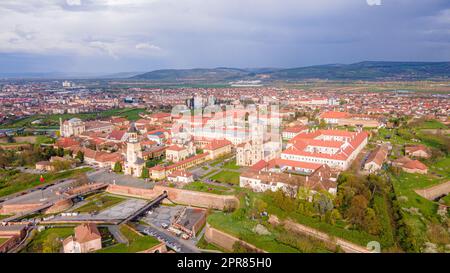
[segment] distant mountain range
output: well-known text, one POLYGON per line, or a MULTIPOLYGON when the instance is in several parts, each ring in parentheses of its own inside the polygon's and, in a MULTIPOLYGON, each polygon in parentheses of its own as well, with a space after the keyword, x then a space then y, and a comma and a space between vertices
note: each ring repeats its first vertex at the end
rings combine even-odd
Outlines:
POLYGON ((177 69, 171 69, 157 70, 149 72, 126 72, 105 74, 97 73, 64 73, 60 72, 24 73, 0 73, 0 81, 2 78, 47 79, 120 79, 134 81, 148 81, 154 83, 183 84, 219 84, 242 81, 252 81, 259 80, 264 83, 268 83, 276 81, 292 82, 313 79, 332 80, 357 80, 378 81, 401 80, 450 80, 450 62, 395 62, 373 61, 367 61, 351 64, 331 64, 292 68, 229 68, 225 67, 211 68, 177 69))
POLYGON ((131 77, 132 80, 143 80, 156 82, 185 83, 219 83, 246 80, 279 81, 295 81, 311 79, 346 80, 437 80, 450 79, 450 62, 387 62, 367 61, 351 64, 333 64, 284 69, 276 68, 249 68, 243 69, 222 67, 207 69, 202 68, 192 69, 174 69, 156 70, 131 77))

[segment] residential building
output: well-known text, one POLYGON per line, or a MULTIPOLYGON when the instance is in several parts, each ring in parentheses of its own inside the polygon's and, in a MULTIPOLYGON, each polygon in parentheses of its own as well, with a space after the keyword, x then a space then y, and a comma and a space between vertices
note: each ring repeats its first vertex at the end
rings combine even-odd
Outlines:
POLYGON ((101 239, 101 235, 97 227, 94 223, 85 223, 78 226, 74 228, 74 236, 70 236, 63 241, 63 245, 64 253, 85 253, 92 252, 98 250, 102 248, 101 239))

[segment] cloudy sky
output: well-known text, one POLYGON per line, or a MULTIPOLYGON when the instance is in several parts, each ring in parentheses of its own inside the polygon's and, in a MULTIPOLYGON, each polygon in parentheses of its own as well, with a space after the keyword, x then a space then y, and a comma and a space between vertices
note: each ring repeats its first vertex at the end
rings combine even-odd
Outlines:
POLYGON ((219 67, 291 67, 331 63, 349 63, 367 60, 450 61, 450 0, 444 0, 19 0, 0 0, 0 72, 86 72, 105 73, 131 71, 146 71, 167 68, 219 67))

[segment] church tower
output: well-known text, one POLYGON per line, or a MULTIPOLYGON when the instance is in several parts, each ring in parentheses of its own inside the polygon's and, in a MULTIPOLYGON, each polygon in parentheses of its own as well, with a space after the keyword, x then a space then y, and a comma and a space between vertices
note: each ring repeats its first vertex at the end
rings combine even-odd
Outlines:
POLYGON ((128 132, 127 149, 125 167, 125 175, 131 175, 137 177, 141 176, 143 167, 145 163, 142 157, 141 145, 138 140, 138 132, 136 128, 134 123, 132 123, 130 128, 128 132))

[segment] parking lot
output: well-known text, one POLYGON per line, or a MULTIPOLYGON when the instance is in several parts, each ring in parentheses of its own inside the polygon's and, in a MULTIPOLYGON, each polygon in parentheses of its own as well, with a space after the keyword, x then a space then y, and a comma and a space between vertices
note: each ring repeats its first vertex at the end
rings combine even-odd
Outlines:
POLYGON ((142 220, 147 223, 154 226, 161 227, 163 223, 164 224, 170 225, 173 220, 177 214, 178 215, 182 210, 184 206, 180 206, 176 205, 178 206, 160 206, 155 208, 147 213, 148 214, 141 219, 142 220))
POLYGON ((55 221, 62 221, 60 222, 69 221, 80 220, 84 221, 107 220, 121 220, 126 218, 147 204, 147 201, 140 199, 133 199, 129 199, 109 208, 106 209, 97 214, 83 213, 77 215, 71 216, 63 216, 59 215, 50 220, 55 221))

